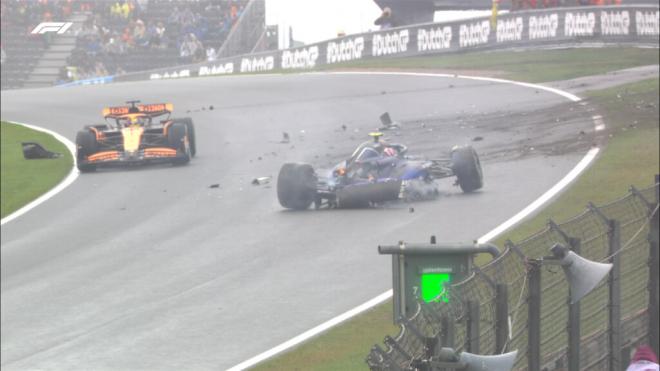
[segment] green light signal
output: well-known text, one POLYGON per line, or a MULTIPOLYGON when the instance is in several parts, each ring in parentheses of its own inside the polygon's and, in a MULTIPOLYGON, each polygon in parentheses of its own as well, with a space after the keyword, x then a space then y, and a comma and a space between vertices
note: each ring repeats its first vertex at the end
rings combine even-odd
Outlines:
POLYGON ((446 290, 446 286, 451 283, 451 273, 423 273, 421 276, 421 296, 423 301, 427 303, 432 302, 438 302, 442 301, 448 304, 449 300, 446 290))

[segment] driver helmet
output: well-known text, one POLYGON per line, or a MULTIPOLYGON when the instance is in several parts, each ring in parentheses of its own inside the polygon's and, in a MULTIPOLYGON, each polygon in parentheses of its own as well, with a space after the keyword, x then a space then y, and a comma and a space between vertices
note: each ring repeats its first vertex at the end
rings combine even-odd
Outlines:
POLYGON ((386 147, 383 151, 383 155, 387 157, 395 157, 397 154, 395 149, 391 147, 386 147))
POLYGON ((146 121, 144 117, 136 116, 138 117, 133 116, 135 117, 129 117, 129 123, 132 125, 142 125, 146 124, 146 121))

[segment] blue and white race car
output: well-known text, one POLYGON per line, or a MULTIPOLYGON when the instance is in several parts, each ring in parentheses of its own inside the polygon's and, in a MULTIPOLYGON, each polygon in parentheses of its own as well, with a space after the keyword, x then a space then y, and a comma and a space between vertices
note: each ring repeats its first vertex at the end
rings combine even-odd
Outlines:
POLYGON ((303 210, 314 204, 316 208, 352 208, 373 206, 387 201, 402 200, 416 200, 432 198, 440 194, 435 179, 456 177, 456 184, 465 192, 472 192, 483 187, 483 174, 479 158, 475 150, 470 146, 454 146, 446 159, 420 159, 407 156, 407 147, 401 144, 390 144, 380 139, 383 133, 377 132, 370 134, 374 139, 358 146, 351 156, 337 165, 324 176, 319 176, 310 164, 286 163, 281 167, 277 182, 277 193, 280 204, 286 209, 303 210))

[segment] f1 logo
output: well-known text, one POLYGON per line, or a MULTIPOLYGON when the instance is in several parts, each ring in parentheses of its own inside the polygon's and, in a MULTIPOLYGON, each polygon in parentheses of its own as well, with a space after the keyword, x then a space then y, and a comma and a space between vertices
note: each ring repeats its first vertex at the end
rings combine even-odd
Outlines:
POLYGON ((42 22, 34 28, 31 32, 31 34, 43 34, 49 32, 56 32, 59 34, 63 34, 72 26, 72 22, 42 22))

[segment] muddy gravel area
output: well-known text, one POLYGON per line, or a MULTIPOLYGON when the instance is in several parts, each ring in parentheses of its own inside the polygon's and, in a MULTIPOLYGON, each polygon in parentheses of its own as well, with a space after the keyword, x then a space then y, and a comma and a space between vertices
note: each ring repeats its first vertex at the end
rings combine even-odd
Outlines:
MULTIPOLYGON (((488 163, 519 160, 535 156, 555 156, 573 153, 583 153, 601 141, 601 135, 596 134, 593 117, 595 113, 594 108, 582 102, 567 102, 567 103, 532 111, 504 111, 477 113, 459 112, 454 115, 423 118, 398 122, 393 118, 397 127, 382 131, 386 140, 393 143, 402 143, 409 147, 408 155, 432 158, 446 158, 454 145, 470 145, 476 148, 483 162, 488 163)), ((315 157, 315 167, 328 168, 348 157, 356 146, 368 139, 368 132, 380 130, 375 125, 363 124, 343 129, 339 122, 335 134, 323 141, 328 146, 315 157)))
MULTIPOLYGON (((398 127, 383 131, 387 141, 409 145, 409 154, 435 158, 446 157, 453 145, 471 145, 477 149, 481 159, 485 163, 512 161, 538 156, 556 156, 575 153, 583 153, 592 147, 604 145, 609 132, 598 111, 587 99, 579 102, 569 102, 537 110, 525 110, 524 106, 517 110, 506 110, 491 112, 480 112, 476 104, 470 112, 459 112, 449 115, 397 121, 396 117, 392 117, 398 127), (596 129, 601 123, 605 126, 596 129)), ((314 165, 323 168, 329 168, 349 156, 354 148, 365 140, 369 131, 380 131, 376 117, 372 123, 353 123, 349 126, 338 122, 334 135, 323 141, 326 146, 315 158, 314 165)), ((610 72, 602 75, 581 77, 575 79, 541 84, 577 94, 592 90, 603 89, 659 76, 659 65, 651 65, 610 72)), ((459 71, 461 75, 499 77, 502 73, 495 71, 459 71)), ((424 70, 414 72, 439 73, 454 75, 458 71, 444 70, 424 70)), ((396 69, 379 69, 378 71, 396 72, 396 69)), ((540 92, 530 89, 530 95, 540 92)))

